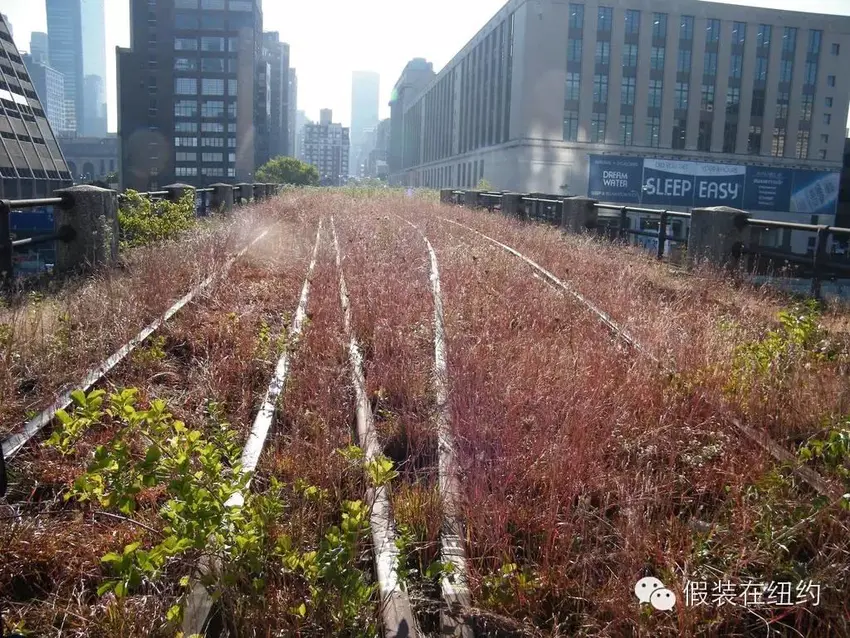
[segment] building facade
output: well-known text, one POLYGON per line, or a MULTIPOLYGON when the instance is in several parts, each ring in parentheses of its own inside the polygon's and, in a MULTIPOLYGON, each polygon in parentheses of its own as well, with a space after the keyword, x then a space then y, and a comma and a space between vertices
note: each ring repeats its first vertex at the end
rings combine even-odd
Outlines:
POLYGON ((835 202, 835 178, 841 168, 850 89, 850 75, 841 71, 850 51, 850 18, 746 7, 692 0, 604 0, 600 2, 509 1, 415 98, 404 102, 402 120, 393 122, 391 161, 403 149, 401 166, 390 164, 394 179, 410 184, 470 188, 484 177, 497 188, 532 192, 619 195, 624 199, 673 205, 670 209, 725 202, 719 197, 659 197, 660 189, 675 188, 675 175, 684 175, 692 192, 703 174, 729 174, 744 182, 732 204, 753 203, 775 213, 828 211, 835 202), (801 200, 816 196, 826 190, 827 206, 809 205, 801 200), (811 175, 794 172, 815 169, 811 175))
POLYGON ((287 155, 288 139, 289 45, 280 41, 278 32, 265 32, 263 36, 263 56, 259 64, 258 75, 258 87, 257 137, 256 148, 257 154, 256 165, 260 166, 275 157, 287 155))
POLYGON ((303 161, 316 167, 319 173, 320 183, 327 186, 339 186, 345 183, 349 175, 349 156, 350 148, 349 129, 338 123, 332 123, 332 111, 328 109, 322 109, 319 124, 308 123, 304 126, 303 141, 303 161))
POLYGON ((47 32, 32 32, 30 40, 30 54, 35 62, 42 63, 49 65, 49 42, 47 32))
POLYGON ((39 54, 39 62, 31 55, 24 54, 22 57, 38 96, 47 115, 48 120, 53 131, 63 131, 67 130, 65 123, 65 104, 64 81, 62 74, 48 65, 45 57, 39 54))
POLYGON ((102 138, 78 137, 61 137, 57 140, 65 158, 73 179, 76 183, 86 183, 95 181, 110 182, 107 178, 118 171, 118 138, 115 134, 102 138))
POLYGON ((294 151, 293 156, 299 159, 303 159, 303 144, 304 126, 312 121, 307 118, 306 113, 302 110, 298 110, 295 115, 294 136, 294 151))
POLYGON ((119 157, 122 186, 147 191, 177 181, 201 187, 216 182, 253 181, 256 165, 257 113, 271 113, 270 72, 263 80, 263 91, 258 90, 258 79, 263 47, 262 16, 259 0, 159 0, 154 7, 146 0, 131 0, 131 48, 118 50, 119 157))
POLYGON ((298 94, 298 85, 296 69, 290 68, 289 73, 288 96, 287 110, 288 116, 287 122, 288 132, 288 143, 286 155, 291 156, 296 156, 295 140, 297 136, 296 129, 298 94))
POLYGON ((388 159, 390 136, 390 130, 391 120, 388 118, 381 121, 375 129, 370 152, 368 157, 366 175, 368 177, 386 180, 389 174, 388 163, 388 159))
POLYGON ((416 180, 416 173, 411 173, 410 168, 421 163, 416 149, 420 147, 421 129, 421 108, 415 108, 417 98, 436 76, 433 70, 433 64, 422 58, 416 58, 408 62, 393 89, 389 105, 391 110, 390 137, 390 145, 388 155, 388 163, 391 182, 395 184, 412 182, 416 180), (413 126, 418 120, 420 131, 418 135, 413 126), (405 154, 417 158, 415 159, 405 159, 405 154))
POLYGON ((28 71, 13 40, 5 19, 0 18, 0 88, 0 151, 0 198, 11 199, 42 197, 52 195, 53 191, 71 185, 71 176, 28 71))
POLYGON ((356 71, 352 73, 351 132, 351 153, 350 166, 352 176, 362 177, 365 171, 369 153, 371 149, 369 145, 370 131, 373 135, 378 123, 380 77, 378 73, 367 71, 356 71))

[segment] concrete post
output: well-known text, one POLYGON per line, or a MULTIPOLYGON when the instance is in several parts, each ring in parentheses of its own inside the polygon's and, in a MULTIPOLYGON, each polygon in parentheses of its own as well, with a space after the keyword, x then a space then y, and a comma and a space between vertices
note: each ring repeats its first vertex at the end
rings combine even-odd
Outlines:
POLYGON ((57 232, 64 226, 70 227, 74 231, 75 237, 71 242, 56 242, 55 272, 67 272, 101 264, 111 264, 117 260, 119 236, 117 192, 88 185, 81 185, 56 191, 55 195, 65 198, 70 204, 66 207, 58 206, 54 207, 54 226, 57 232))
POLYGON ((266 183, 257 183, 253 183, 254 191, 254 197, 255 201, 262 201, 267 199, 266 190, 266 183))
POLYGON ((595 205, 598 201, 584 196, 558 198, 562 200, 562 206, 561 229, 567 231, 578 233, 584 232, 597 226, 598 214, 595 205))
POLYGON ((463 194, 462 202, 465 207, 475 208, 479 207, 479 195, 480 191, 474 190, 466 190, 463 194))
POLYGON ((239 201, 240 204, 246 204, 252 202, 254 198, 254 189, 252 184, 244 183, 237 184, 240 189, 238 193, 239 201))
POLYGON ((452 189, 440 189, 440 202, 444 204, 452 204, 452 189))
POLYGON ((210 185, 213 190, 210 206, 211 211, 217 213, 219 212, 228 213, 232 211, 234 202, 234 191, 232 185, 223 183, 218 183, 210 185))
POLYGON ((195 188, 190 185, 177 183, 175 184, 167 185, 162 189, 168 192, 167 199, 172 202, 178 202, 184 197, 186 193, 190 192, 194 195, 195 188))
POLYGON ((510 216, 524 218, 524 208, 522 199, 523 195, 520 193, 503 193, 502 197, 501 206, 502 213, 510 216))
POLYGON ((751 215, 744 211, 728 207, 695 208, 691 213, 690 231, 687 252, 687 262, 690 267, 706 261, 721 267, 733 268, 737 266, 740 250, 748 240, 749 232, 747 221, 751 215))

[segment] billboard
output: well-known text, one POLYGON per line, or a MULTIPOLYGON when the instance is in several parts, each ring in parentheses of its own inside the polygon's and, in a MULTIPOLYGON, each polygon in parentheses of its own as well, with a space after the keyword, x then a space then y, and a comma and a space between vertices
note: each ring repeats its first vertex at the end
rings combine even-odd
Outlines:
POLYGON ((589 155, 588 196, 605 202, 690 208, 694 207, 727 206, 749 210, 816 214, 835 214, 837 208, 840 172, 778 168, 621 156, 589 155))

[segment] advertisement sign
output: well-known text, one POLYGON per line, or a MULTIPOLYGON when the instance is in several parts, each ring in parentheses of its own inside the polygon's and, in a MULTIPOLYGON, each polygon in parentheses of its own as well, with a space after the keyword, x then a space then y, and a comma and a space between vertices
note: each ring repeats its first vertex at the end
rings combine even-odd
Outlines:
POLYGON ((12 233, 33 234, 45 234, 53 232, 54 228, 53 206, 44 206, 20 210, 12 210, 10 213, 10 225, 12 233))
POLYGON ((840 174, 836 172, 762 167, 635 157, 589 155, 589 170, 588 196, 605 202, 688 208, 719 206, 726 206, 753 211, 766 211, 814 214, 835 214, 837 206, 840 174))

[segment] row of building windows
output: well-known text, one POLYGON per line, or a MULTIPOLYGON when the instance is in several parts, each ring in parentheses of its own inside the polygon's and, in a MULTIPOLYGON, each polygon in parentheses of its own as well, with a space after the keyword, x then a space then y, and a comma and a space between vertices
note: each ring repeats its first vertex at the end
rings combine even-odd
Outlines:
POLYGON ((175 94, 180 95, 197 95, 200 86, 200 94, 206 96, 225 96, 225 86, 227 86, 227 95, 234 96, 237 94, 237 79, 229 79, 203 78, 199 83, 197 78, 176 77, 175 80, 175 94))
MULTIPOLYGON (((225 102, 220 100, 202 100, 200 103, 200 113, 201 117, 223 117, 226 111, 229 118, 236 118, 236 102, 230 102, 225 105, 225 102)), ((175 117, 197 117, 198 113, 199 103, 197 100, 179 100, 174 102, 174 113, 175 117)))
POLYGON ((176 57, 174 60, 174 69, 177 71, 195 71, 199 69, 204 72, 215 73, 237 73, 237 58, 233 56, 231 57, 176 57))
POLYGON ((423 169, 409 174, 407 180, 409 186, 416 187, 443 187, 474 188, 484 176, 484 159, 459 163, 453 166, 446 166, 423 169))
POLYGON ((230 37, 208 36, 202 36, 198 37, 175 37, 174 42, 174 50, 179 51, 199 51, 197 50, 212 52, 237 52, 239 45, 239 38, 234 36, 230 37))
POLYGON ((198 131, 210 133, 236 133, 236 125, 233 121, 226 124, 218 122, 204 122, 200 123, 189 121, 176 121, 174 125, 175 132, 192 133, 197 133, 198 131))
MULTIPOLYGON (((225 169, 218 167, 203 166, 200 170, 200 174, 203 176, 220 177, 235 177, 235 168, 232 167, 225 169)), ((177 166, 175 169, 175 176, 180 177, 191 177, 198 176, 199 172, 198 168, 195 166, 177 166)))

